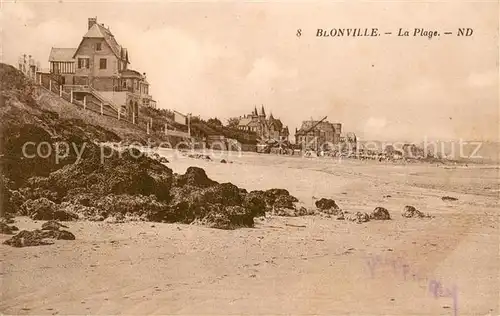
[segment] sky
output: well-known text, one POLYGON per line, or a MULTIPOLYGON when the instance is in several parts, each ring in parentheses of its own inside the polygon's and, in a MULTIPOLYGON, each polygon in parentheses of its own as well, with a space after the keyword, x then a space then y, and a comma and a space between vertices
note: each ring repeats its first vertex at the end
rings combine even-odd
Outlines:
POLYGON ((93 16, 110 28, 119 44, 128 49, 132 69, 145 72, 151 85, 150 91, 160 107, 200 116, 204 118, 217 117, 221 120, 250 113, 254 107, 264 105, 267 112, 288 125, 292 136, 303 120, 326 118, 329 122, 343 123, 343 132, 353 132, 361 139, 395 140, 450 139, 499 140, 499 67, 498 42, 499 12, 498 1, 434 1, 416 2, 317 1, 201 2, 106 1, 102 2, 64 1, 50 2, 4 1, 0 12, 1 40, 0 60, 15 65, 20 54, 31 54, 47 69, 50 47, 77 47, 87 28, 87 19, 93 16), (318 28, 368 28, 377 27, 382 32, 393 32, 392 36, 368 37, 315 37, 318 28), (418 29, 456 32, 459 27, 473 28, 472 37, 442 36, 430 39, 424 36, 397 37, 399 28, 411 30, 418 29), (302 37, 297 37, 297 29, 301 29, 302 37))

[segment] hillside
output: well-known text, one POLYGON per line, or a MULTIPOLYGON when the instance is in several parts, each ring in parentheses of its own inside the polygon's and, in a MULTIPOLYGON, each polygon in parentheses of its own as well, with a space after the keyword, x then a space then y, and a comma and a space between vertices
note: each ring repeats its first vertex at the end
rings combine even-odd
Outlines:
MULTIPOLYGON (((281 196, 288 200, 297 201, 285 190, 274 189, 267 194, 261 190, 252 194, 230 183, 219 183, 207 177, 203 169, 190 166, 184 174, 176 174, 166 165, 170 162, 156 153, 142 152, 134 147, 126 147, 119 151, 98 142, 115 142, 125 138, 129 141, 144 141, 145 134, 139 127, 91 113, 55 97, 27 81, 23 74, 10 65, 0 64, 1 97, 0 110, 1 127, 0 132, 0 215, 3 224, 15 215, 28 216, 34 220, 60 220, 65 221, 79 219, 102 221, 107 218, 122 218, 126 216, 138 220, 165 222, 199 223, 214 228, 229 229, 254 226, 254 217, 264 215, 266 199, 269 194, 274 200, 281 196)), ((35 230, 21 232, 5 243, 17 247, 41 245, 46 237, 35 230)))
POLYGON ((254 133, 245 132, 232 128, 225 126, 218 126, 211 124, 204 120, 194 117, 191 123, 193 132, 203 135, 204 137, 216 135, 221 135, 227 138, 235 139, 239 142, 243 144, 249 144, 253 145, 257 144, 258 140, 257 135, 254 133))

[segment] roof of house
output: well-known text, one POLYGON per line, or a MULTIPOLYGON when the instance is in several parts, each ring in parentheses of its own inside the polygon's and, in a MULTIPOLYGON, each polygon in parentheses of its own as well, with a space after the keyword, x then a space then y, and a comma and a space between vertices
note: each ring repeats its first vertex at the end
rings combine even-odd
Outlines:
POLYGON ((241 118, 239 121, 238 125, 241 126, 246 126, 250 123, 252 119, 248 117, 244 118, 241 118))
POLYGON ((54 46, 51 50, 49 57, 49 62, 57 61, 60 62, 70 62, 75 61, 73 57, 76 50, 75 48, 54 48, 54 46))
MULTIPOLYGON (((120 59, 125 59, 129 63, 128 57, 128 53, 126 49, 121 47, 117 42, 114 36, 109 29, 108 29, 102 24, 95 23, 92 26, 83 37, 82 41, 86 38, 103 38, 110 48, 115 56, 120 59)), ((74 53, 73 58, 78 50, 78 48, 74 53)))
POLYGON ((301 128, 297 131, 296 135, 301 135, 305 133, 305 132, 322 131, 326 132, 327 131, 331 132, 335 131, 333 124, 327 121, 320 122, 316 120, 310 120, 306 121, 303 121, 302 124, 301 128))
POLYGON ((260 126, 260 122, 257 120, 252 120, 246 125, 252 127, 256 127, 260 126))
POLYGON ((137 77, 142 78, 142 74, 139 72, 135 70, 131 69, 126 69, 121 72, 121 75, 125 77, 137 77))
POLYGON ((280 119, 275 119, 270 117, 269 122, 269 124, 271 124, 277 127, 277 130, 282 130, 283 126, 283 124, 280 119))

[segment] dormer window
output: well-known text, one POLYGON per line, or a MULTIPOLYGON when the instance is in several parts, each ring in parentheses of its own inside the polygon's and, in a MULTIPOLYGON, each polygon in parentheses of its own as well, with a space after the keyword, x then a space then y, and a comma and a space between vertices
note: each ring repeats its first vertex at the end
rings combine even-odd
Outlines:
POLYGON ((96 50, 97 51, 101 51, 102 49, 102 43, 96 43, 96 48, 95 46, 96 50))

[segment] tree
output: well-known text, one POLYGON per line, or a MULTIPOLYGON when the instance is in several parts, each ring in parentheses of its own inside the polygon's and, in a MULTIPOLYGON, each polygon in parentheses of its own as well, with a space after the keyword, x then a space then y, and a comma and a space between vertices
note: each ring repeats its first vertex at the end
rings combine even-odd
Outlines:
POLYGON ((211 118, 207 120, 207 124, 218 127, 222 127, 222 123, 219 119, 215 117, 216 118, 211 118))
POLYGON ((234 128, 236 128, 238 126, 239 122, 239 118, 237 117, 232 117, 227 120, 227 127, 234 128))

